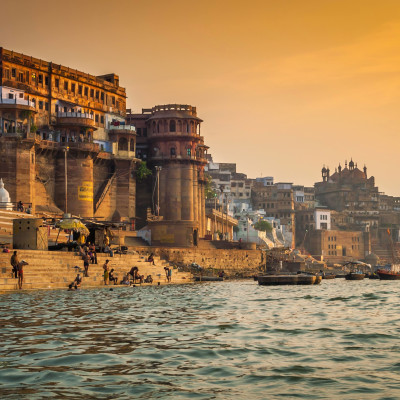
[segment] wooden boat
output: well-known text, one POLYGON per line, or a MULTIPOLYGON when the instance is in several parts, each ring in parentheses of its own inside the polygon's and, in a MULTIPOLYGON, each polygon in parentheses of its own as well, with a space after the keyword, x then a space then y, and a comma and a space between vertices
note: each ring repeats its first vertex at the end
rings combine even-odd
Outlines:
POLYGON ((365 278, 365 274, 364 273, 356 272, 351 272, 345 276, 345 279, 348 280, 363 280, 365 278))
POLYGON ((400 280, 400 272, 391 271, 383 270, 377 270, 377 272, 376 272, 379 277, 380 280, 400 280))
POLYGON ((336 277, 336 275, 332 274, 323 274, 322 277, 322 279, 335 279, 336 277))
POLYGON ((299 274, 295 275, 268 275, 258 276, 258 281, 259 285, 309 285, 318 284, 322 281, 322 277, 313 275, 299 274))

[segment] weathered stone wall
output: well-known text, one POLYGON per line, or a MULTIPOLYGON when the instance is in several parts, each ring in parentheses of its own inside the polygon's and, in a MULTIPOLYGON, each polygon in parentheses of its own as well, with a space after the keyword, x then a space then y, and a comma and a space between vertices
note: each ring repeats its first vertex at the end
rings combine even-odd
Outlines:
POLYGON ((135 248, 142 254, 150 254, 151 252, 172 263, 179 265, 184 265, 188 266, 193 263, 198 264, 204 268, 222 269, 229 273, 245 271, 258 271, 258 267, 265 261, 261 250, 235 250, 231 249, 227 250, 219 249, 176 248, 154 247, 144 247, 142 248, 135 248))

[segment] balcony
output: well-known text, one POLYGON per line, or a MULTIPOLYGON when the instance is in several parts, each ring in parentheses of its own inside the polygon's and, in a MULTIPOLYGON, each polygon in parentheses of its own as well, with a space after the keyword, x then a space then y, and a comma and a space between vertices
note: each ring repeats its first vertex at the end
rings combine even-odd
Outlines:
POLYGON ((57 115, 57 125, 70 126, 80 126, 84 127, 95 128, 95 123, 93 115, 88 113, 68 112, 58 112, 57 115))
POLYGON ((136 130, 135 126, 131 125, 115 125, 111 123, 108 124, 108 129, 110 132, 111 133, 121 133, 136 134, 136 130))
POLYGON ((0 98, 0 109, 18 109, 22 110, 35 111, 35 103, 29 100, 27 100, 19 98, 10 99, 0 98))

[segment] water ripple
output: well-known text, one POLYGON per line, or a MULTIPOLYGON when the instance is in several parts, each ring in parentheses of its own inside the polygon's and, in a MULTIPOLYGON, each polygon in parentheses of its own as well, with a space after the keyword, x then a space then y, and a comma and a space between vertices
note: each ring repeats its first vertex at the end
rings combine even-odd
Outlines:
POLYGON ((61 291, 42 291, 4 294, 0 298, 0 390, 1 398, 20 399, 72 398, 99 399, 129 398, 148 399, 273 399, 277 398, 322 399, 400 399, 400 364, 396 355, 399 351, 400 316, 396 315, 399 285, 367 280, 350 284, 343 280, 331 280, 314 287, 262 287, 251 281, 214 283, 173 287, 117 288, 112 291, 102 289, 73 292, 61 291))

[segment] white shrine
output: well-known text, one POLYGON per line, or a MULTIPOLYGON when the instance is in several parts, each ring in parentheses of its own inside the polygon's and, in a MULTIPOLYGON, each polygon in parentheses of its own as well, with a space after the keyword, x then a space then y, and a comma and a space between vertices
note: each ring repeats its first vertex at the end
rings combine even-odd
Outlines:
POLYGON ((13 209, 9 193, 4 187, 4 184, 2 179, 0 177, 0 209, 12 210, 13 209))

